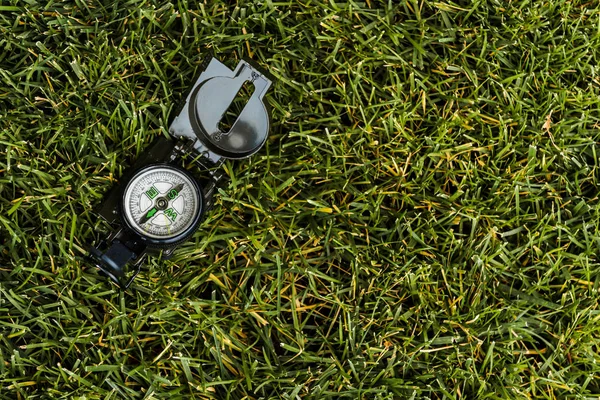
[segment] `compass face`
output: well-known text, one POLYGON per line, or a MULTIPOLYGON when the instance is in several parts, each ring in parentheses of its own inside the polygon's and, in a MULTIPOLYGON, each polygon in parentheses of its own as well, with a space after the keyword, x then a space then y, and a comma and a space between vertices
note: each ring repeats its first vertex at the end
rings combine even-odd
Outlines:
POLYGON ((202 205, 202 200, 198 184, 183 171, 175 167, 166 165, 147 167, 138 172, 128 183, 124 193, 123 204, 124 216, 129 226, 143 236, 148 238, 169 240, 185 234, 198 223, 202 205))

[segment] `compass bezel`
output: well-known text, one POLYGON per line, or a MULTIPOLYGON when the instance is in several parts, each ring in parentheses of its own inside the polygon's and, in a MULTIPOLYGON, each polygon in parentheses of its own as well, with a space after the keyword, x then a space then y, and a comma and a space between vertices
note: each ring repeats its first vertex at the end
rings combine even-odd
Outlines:
POLYGON ((134 233, 145 243, 151 247, 164 248, 176 245, 187 240, 197 229, 201 221, 204 210, 205 201, 202 189, 197 179, 186 170, 178 166, 167 163, 155 163, 144 166, 133 173, 121 192, 119 207, 119 216, 124 226, 129 230, 134 233), (179 233, 175 235, 167 237, 156 237, 148 236, 129 220, 126 210, 126 195, 132 184, 140 175, 145 174, 154 169, 169 169, 185 176, 192 184, 191 190, 194 191, 198 200, 196 206, 195 213, 191 221, 187 227, 179 233))

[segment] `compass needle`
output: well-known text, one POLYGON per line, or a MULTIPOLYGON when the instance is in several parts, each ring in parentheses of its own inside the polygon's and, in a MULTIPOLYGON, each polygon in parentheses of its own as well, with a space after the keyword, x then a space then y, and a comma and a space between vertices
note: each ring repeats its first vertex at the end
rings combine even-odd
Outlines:
POLYGON ((140 219, 139 224, 142 225, 145 223, 155 215, 158 210, 157 211, 156 207, 154 207, 149 211, 140 219))

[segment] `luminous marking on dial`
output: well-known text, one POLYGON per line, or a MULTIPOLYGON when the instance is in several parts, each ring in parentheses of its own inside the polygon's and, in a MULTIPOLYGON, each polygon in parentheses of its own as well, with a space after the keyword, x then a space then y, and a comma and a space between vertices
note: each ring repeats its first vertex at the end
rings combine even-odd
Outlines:
POLYGON ((160 166, 145 170, 133 177, 126 188, 124 201, 125 217, 131 226, 139 233, 145 236, 156 239, 167 239, 177 236, 189 228, 199 211, 199 198, 194 184, 186 175, 174 168, 160 166))
POLYGON ((155 198, 159 193, 159 191, 153 186, 144 193, 148 196, 148 198, 151 200, 155 198))

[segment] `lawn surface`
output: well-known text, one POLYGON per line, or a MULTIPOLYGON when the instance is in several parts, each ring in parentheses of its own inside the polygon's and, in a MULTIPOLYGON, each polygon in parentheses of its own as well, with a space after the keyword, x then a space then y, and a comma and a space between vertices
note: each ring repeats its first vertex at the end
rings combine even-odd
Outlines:
POLYGON ((346 2, 291 2, 95 1, 24 1, 0 1, 0 398, 161 399, 361 399, 584 398, 600 394, 600 315, 599 294, 600 200, 598 196, 600 141, 600 5, 592 1, 421 0, 346 2), (204 58, 212 53, 232 68, 240 57, 249 57, 267 69, 277 80, 267 98, 274 122, 267 145, 251 159, 225 164, 230 179, 198 232, 170 260, 150 259, 131 289, 123 293, 82 260, 84 244, 96 242, 107 229, 92 212, 122 173, 155 137, 166 134, 169 119, 204 58))

